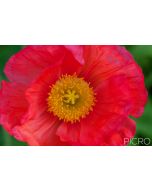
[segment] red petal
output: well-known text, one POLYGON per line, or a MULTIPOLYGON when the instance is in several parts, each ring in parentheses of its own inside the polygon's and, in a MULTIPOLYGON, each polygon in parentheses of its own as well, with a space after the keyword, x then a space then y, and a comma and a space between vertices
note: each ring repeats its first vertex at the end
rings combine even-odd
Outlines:
POLYGON ((16 54, 11 57, 7 63, 5 69, 5 73, 9 79, 9 80, 14 81, 21 83, 27 83, 33 80, 42 70, 51 65, 58 62, 59 61, 59 57, 63 58, 62 48, 61 48, 58 46, 51 46, 50 48, 47 46, 27 46, 16 54))
POLYGON ((58 145, 65 144, 60 141, 60 140, 58 136, 56 136, 56 131, 59 125, 60 125, 60 121, 49 112, 48 111, 47 100, 48 94, 50 90, 50 86, 57 80, 60 75, 61 70, 59 66, 55 66, 57 67, 49 68, 43 72, 40 77, 36 80, 35 81, 27 91, 26 94, 27 99, 29 104, 29 108, 28 112, 22 121, 22 126, 19 126, 14 129, 14 134, 17 138, 21 138, 22 136, 23 141, 25 141, 29 143, 27 144, 34 145, 58 145))
POLYGON ((126 117, 122 115, 114 114, 104 114, 99 117, 94 115, 83 120, 79 123, 74 124, 66 123, 62 124, 64 125, 60 125, 57 131, 57 135, 59 135, 62 141, 68 142, 72 145, 88 145, 86 146, 95 145, 125 145, 124 142, 124 138, 129 138, 129 139, 133 137, 135 133, 135 129, 136 127, 134 122, 126 117))
POLYGON ((80 45, 66 45, 65 47, 70 51, 71 51, 76 60, 83 65, 85 61, 84 59, 83 50, 84 46, 80 45))
POLYGON ((132 109, 133 105, 134 107, 134 102, 132 102, 132 95, 129 89, 129 86, 128 81, 124 75, 117 75, 119 76, 114 76, 102 81, 100 85, 95 89, 97 102, 93 110, 97 113, 99 114, 106 113, 112 113, 123 114, 128 115, 132 109))
POLYGON ((76 72, 77 72, 78 67, 80 67, 80 65, 71 52, 63 46, 55 46, 51 45, 53 46, 28 46, 23 49, 19 52, 10 58, 6 65, 5 69, 5 73, 9 79, 11 81, 15 81, 19 83, 29 83, 39 75, 42 71, 48 67, 60 64, 63 69, 63 75, 66 71, 68 75, 69 74, 76 72))
MULTIPOLYGON (((147 101, 147 92, 144 83, 144 77, 141 69, 134 60, 129 52, 125 50, 126 49, 120 46, 86 46, 84 52, 86 64, 84 66, 83 72, 80 74, 84 76, 86 80, 90 81, 92 86, 94 86, 94 88, 98 88, 98 85, 102 85, 100 84, 105 80, 118 75, 124 75, 124 77, 128 80, 127 85, 124 89, 124 93, 129 91, 130 93, 130 102, 132 102, 132 108, 129 114, 135 117, 138 117, 143 113, 144 107, 147 101)), ((117 87, 115 90, 117 91, 117 87)), ((111 88, 113 88, 112 85, 111 88)))
POLYGON ((75 73, 78 75, 81 70, 82 66, 80 63, 80 62, 77 61, 77 55, 72 54, 67 48, 66 51, 66 55, 62 61, 62 66, 61 64, 62 70, 62 74, 69 74, 71 75, 75 73))
POLYGON ((63 142, 67 142, 71 145, 81 145, 80 142, 79 137, 80 139, 80 123, 73 124, 67 123, 62 123, 57 130, 56 134, 58 135, 63 142))
POLYGON ((136 126, 135 122, 132 120, 128 118, 127 117, 125 121, 124 119, 124 123, 122 128, 120 128, 120 130, 115 132, 107 141, 107 145, 119 146, 126 145, 128 144, 130 140, 134 137, 136 130, 135 131, 136 126))
POLYGON ((18 126, 13 129, 13 135, 18 139, 27 142, 29 145, 34 146, 40 146, 59 145, 67 145, 67 143, 62 142, 56 134, 56 131, 60 123, 52 114, 47 114, 43 112, 40 116, 35 115, 35 118, 30 119, 30 117, 22 126, 18 126))
POLYGON ((12 128, 16 125, 20 125, 22 117, 26 113, 28 105, 28 103, 25 98, 25 91, 27 87, 24 85, 20 85, 15 83, 11 83, 4 81, 2 81, 2 86, 0 92, 0 122, 7 131, 11 134, 12 134, 12 128))

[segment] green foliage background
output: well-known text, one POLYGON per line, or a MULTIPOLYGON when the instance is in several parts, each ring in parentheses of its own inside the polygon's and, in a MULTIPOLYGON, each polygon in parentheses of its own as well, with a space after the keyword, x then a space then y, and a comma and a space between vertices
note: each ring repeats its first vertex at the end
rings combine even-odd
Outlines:
MULTIPOLYGON (((137 125, 137 130, 136 137, 149 138, 151 139, 151 146, 152 144, 152 46, 148 46, 138 45, 139 46, 134 45, 126 46, 126 47, 131 53, 137 62, 142 68, 144 73, 146 86, 148 90, 149 95, 149 99, 147 104, 145 108, 145 112, 141 118, 136 119, 137 125)), ((1 46, 0 47, 0 81, 4 79, 6 79, 3 70, 5 64, 10 57, 12 55, 17 52, 24 47, 20 45, 3 45, 1 46)), ((18 141, 12 137, 0 126, 0 145, 3 146, 12 146, 16 145, 17 146, 22 146, 27 144, 18 141)), ((138 144, 141 145, 143 144, 138 144)))

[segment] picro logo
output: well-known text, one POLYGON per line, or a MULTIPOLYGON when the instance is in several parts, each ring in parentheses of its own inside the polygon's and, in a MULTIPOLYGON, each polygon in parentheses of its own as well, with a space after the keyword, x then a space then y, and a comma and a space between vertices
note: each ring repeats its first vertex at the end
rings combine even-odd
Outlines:
POLYGON ((124 138, 124 143, 125 145, 129 143, 132 145, 138 146, 136 145, 142 145, 147 146, 151 144, 151 139, 149 138, 131 138, 133 139, 128 138, 124 138))

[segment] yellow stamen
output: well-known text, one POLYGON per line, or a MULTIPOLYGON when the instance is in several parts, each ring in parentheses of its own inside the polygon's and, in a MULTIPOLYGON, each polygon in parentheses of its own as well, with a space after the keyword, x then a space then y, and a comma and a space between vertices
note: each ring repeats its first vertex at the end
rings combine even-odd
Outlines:
POLYGON ((52 86, 47 100, 48 106, 48 111, 51 112, 61 120, 64 120, 65 122, 69 122, 73 123, 77 121, 80 121, 81 118, 85 118, 92 110, 93 107, 96 101, 95 96, 95 94, 93 90, 89 85, 83 78, 78 78, 75 74, 73 75, 64 75, 52 86))

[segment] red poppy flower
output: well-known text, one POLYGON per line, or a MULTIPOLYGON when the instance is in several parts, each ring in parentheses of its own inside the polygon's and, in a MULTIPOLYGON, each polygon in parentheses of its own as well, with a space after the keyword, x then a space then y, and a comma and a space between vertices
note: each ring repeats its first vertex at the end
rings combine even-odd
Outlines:
POLYGON ((19 140, 26 142, 30 145, 124 145, 124 138, 132 138, 135 134, 135 122, 129 116, 138 117, 142 115, 147 98, 147 92, 144 85, 144 78, 141 70, 130 54, 124 47, 116 46, 28 46, 10 58, 5 67, 5 73, 10 82, 2 81, 0 93, 0 122, 9 133, 19 140))

